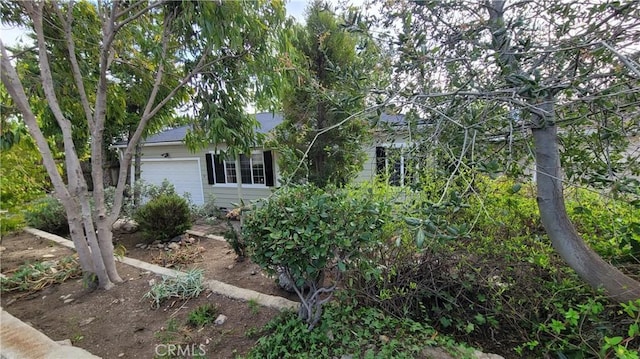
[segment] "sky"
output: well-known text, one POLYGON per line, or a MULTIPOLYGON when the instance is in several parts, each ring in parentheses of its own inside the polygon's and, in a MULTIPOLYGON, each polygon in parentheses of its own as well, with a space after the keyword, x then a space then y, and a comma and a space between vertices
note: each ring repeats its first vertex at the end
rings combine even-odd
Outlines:
MULTIPOLYGON (((25 36, 25 30, 21 28, 9 27, 0 24, 0 36, 5 46, 12 46, 17 44, 21 40, 28 40, 27 36, 25 36)), ((287 14, 296 18, 300 22, 304 22, 305 9, 311 1, 309 0, 291 0, 286 3, 287 14)), ((350 2, 354 4, 361 4, 363 0, 351 0, 350 2)), ((340 1, 336 0, 329 0, 329 3, 336 5, 340 1)))

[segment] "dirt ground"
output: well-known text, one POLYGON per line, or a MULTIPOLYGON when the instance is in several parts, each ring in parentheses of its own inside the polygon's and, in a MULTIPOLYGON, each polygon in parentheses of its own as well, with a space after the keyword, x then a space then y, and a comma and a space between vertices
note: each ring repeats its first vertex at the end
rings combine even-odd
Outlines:
MULTIPOLYGON (((73 344, 103 358, 147 358, 160 357, 170 351, 179 349, 191 356, 195 354, 208 358, 233 358, 248 351, 258 339, 255 334, 258 329, 278 314, 276 310, 206 292, 195 299, 185 301, 173 300, 167 301, 158 309, 153 309, 149 301, 142 297, 150 289, 150 279, 161 280, 158 276, 118 262, 118 270, 125 282, 108 291, 98 290, 92 291, 84 287, 81 279, 70 279, 61 284, 54 285, 33 293, 11 292, 2 294, 1 305, 5 310, 43 332, 54 340, 70 339, 73 344), (187 324, 188 312, 204 304, 214 304, 218 313, 229 317, 222 325, 209 324, 200 329, 187 324), (179 344, 180 348, 170 346, 179 344)), ((292 295, 279 289, 272 278, 265 276, 259 268, 248 260, 237 262, 235 254, 227 243, 210 239, 197 238, 189 247, 199 249, 184 256, 190 263, 171 266, 180 269, 195 267, 203 269, 207 279, 215 279, 237 286, 294 299, 292 295)), ((49 241, 40 239, 27 233, 4 236, 1 242, 0 267, 2 274, 9 275, 20 265, 26 262, 53 260, 72 255, 72 251, 49 241)), ((126 256, 143 260, 170 263, 178 251, 167 251, 158 248, 148 249, 136 248, 136 244, 142 242, 139 234, 118 234, 113 241, 121 251, 125 248, 126 256)))

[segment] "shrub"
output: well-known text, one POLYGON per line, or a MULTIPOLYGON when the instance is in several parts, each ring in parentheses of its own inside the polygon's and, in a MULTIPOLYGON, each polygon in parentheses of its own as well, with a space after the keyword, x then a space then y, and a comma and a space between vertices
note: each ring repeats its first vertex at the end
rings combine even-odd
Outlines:
MULTIPOLYGON (((503 178, 494 181, 478 176, 473 181, 473 190, 467 191, 462 187, 454 187, 434 204, 432 192, 415 191, 396 207, 396 217, 385 218, 387 230, 394 235, 394 239, 383 242, 374 250, 366 252, 358 267, 349 272, 347 284, 361 305, 376 307, 395 316, 428 322, 439 331, 469 342, 485 344, 485 350, 509 356, 538 358, 554 352, 557 357, 609 357, 623 345, 631 352, 640 348, 637 310, 629 314, 581 281, 554 251, 540 223, 533 187, 526 184, 520 185, 503 178)), ((615 233, 630 233, 623 230, 636 220, 628 206, 619 203, 611 212, 622 214, 617 221, 588 215, 607 207, 601 196, 581 193, 568 195, 567 208, 576 208, 575 199, 581 199, 579 205, 592 211, 582 210, 574 216, 578 228, 602 231, 607 239, 615 233)), ((602 253, 614 253, 621 255, 632 248, 627 242, 621 250, 618 242, 600 239, 596 247, 602 253)))
POLYGON ((25 219, 23 213, 16 213, 16 214, 9 212, 2 212, 0 215, 0 237, 4 237, 6 234, 19 231, 26 225, 25 219))
POLYGON ((160 240, 165 242, 176 236, 184 233, 192 225, 189 206, 186 200, 177 195, 161 195, 142 206, 135 214, 134 218, 139 225, 140 230, 147 241, 160 240))
POLYGON ((246 214, 242 230, 242 235, 252 256, 253 261, 265 269, 269 274, 283 273, 288 281, 294 284, 293 288, 302 301, 299 314, 311 327, 320 319, 321 305, 330 298, 335 286, 323 287, 322 279, 324 270, 331 266, 335 265, 337 277, 346 270, 347 266, 359 256, 362 249, 379 238, 382 232, 385 204, 374 201, 371 191, 352 191, 335 189, 324 191, 312 185, 283 187, 271 197, 246 214), (328 298, 319 298, 322 293, 330 293, 328 298), (302 288, 310 288, 305 294, 302 288))
POLYGON ((53 197, 49 196, 37 200, 32 203, 25 212, 25 219, 27 224, 32 227, 48 232, 60 235, 65 235, 69 233, 69 229, 66 212, 60 201, 53 197))

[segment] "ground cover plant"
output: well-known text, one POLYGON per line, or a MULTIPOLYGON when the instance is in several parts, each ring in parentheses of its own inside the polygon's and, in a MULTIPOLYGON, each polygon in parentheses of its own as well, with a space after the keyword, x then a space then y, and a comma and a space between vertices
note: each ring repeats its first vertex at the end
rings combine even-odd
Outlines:
POLYGON ((55 283, 61 283, 68 279, 80 277, 81 273, 81 269, 78 262, 77 257, 69 256, 59 260, 51 261, 42 261, 31 263, 25 263, 7 276, 1 278, 1 292, 22 291, 31 292, 41 290, 55 283))
POLYGON ((439 333, 428 325, 407 318, 399 319, 388 315, 377 309, 359 306, 348 298, 343 298, 340 302, 327 305, 320 322, 311 332, 306 325, 297 318, 296 313, 288 312, 275 319, 260 330, 248 334, 259 338, 255 346, 245 358, 334 358, 338 357, 377 358, 405 358, 428 357, 429 347, 437 346, 457 358, 473 358, 473 350, 457 343, 453 340, 439 333))

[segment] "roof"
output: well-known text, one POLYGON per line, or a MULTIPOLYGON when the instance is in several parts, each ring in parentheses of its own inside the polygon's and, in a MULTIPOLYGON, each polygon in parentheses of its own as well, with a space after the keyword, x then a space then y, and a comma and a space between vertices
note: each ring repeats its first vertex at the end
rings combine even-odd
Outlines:
MULTIPOLYGON (((184 141, 186 134, 191 126, 186 124, 185 126, 169 129, 149 137, 143 141, 144 144, 159 143, 165 143, 180 142, 184 141)), ((272 130, 284 120, 282 115, 269 112, 255 114, 256 119, 261 126, 255 130, 258 131, 256 132, 266 134, 272 130)), ((381 116, 381 122, 390 124, 391 125, 402 125, 404 122, 404 115, 400 114, 394 114, 392 115, 384 113, 381 116)), ((120 141, 115 144, 116 147, 126 146, 127 142, 125 141, 120 141)))

